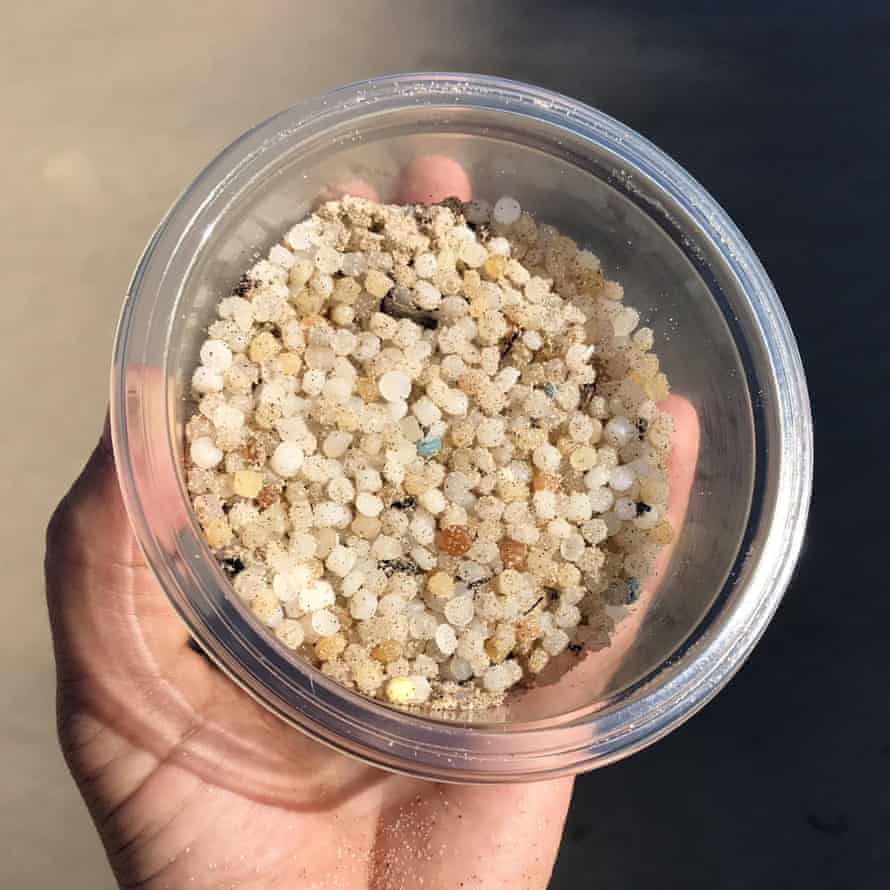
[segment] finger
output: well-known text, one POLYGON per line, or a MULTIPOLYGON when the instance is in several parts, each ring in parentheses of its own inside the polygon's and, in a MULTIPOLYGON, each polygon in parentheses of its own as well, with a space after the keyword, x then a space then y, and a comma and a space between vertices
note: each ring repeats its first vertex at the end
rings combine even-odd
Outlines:
POLYGON ((587 706, 607 690, 629 651, 637 639, 646 618, 657 598, 657 590, 669 568, 676 541, 680 538, 694 480, 700 444, 700 426, 698 416, 692 404, 682 396, 672 395, 658 406, 673 416, 675 424, 672 447, 667 466, 669 493, 665 517, 674 529, 674 540, 662 549, 657 559, 654 573, 642 584, 639 599, 613 630, 608 646, 596 651, 585 650, 579 662, 576 656, 567 652, 555 659, 540 678, 540 684, 527 691, 513 706, 532 719, 537 708, 552 707, 552 686, 557 683, 560 694, 560 707, 566 710, 587 706), (568 672, 560 675, 560 671, 571 665, 575 663, 568 672))
POLYGON ((185 645, 188 633, 173 611, 159 585, 147 567, 129 523, 117 480, 107 418, 103 433, 86 466, 56 510, 48 526, 45 567, 49 613, 61 669, 68 673, 82 672, 89 667, 100 669, 94 656, 97 650, 112 658, 133 647, 136 635, 151 641, 153 656, 163 662, 185 645))
POLYGON ((456 197, 463 201, 470 200, 472 190, 468 175, 462 165, 456 161, 443 155, 426 155, 414 159, 403 167, 396 186, 395 200, 399 203, 422 203, 427 204, 436 203, 450 197, 456 197))
POLYGON ((700 444, 700 425, 697 413, 691 403, 682 396, 672 395, 658 405, 660 409, 672 415, 675 425, 671 451, 667 466, 669 493, 665 517, 675 532, 673 540, 662 549, 657 557, 654 573, 641 584, 639 597, 627 616, 618 623, 612 635, 610 646, 604 650, 597 666, 603 677, 610 680, 618 670, 624 657, 632 646, 656 600, 658 590, 667 572, 684 524, 695 474, 700 444))

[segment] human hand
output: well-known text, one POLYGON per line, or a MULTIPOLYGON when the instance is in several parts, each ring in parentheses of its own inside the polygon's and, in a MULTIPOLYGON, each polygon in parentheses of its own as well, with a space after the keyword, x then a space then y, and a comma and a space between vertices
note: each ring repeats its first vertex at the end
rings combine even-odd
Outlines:
MULTIPOLYGON (((572 779, 495 788, 445 785, 388 774, 345 757, 305 737, 265 711, 188 645, 188 636, 140 554, 122 505, 107 430, 81 475, 55 513, 48 531, 46 567, 48 600, 58 669, 59 732, 65 756, 90 810, 120 885, 152 888, 391 887, 544 887, 549 879, 571 793, 572 779)), ((403 174, 401 200, 435 200, 453 194, 469 198, 469 185, 459 169, 440 165, 426 169, 416 164, 403 174)), ((695 460, 678 483, 688 494, 695 460)))

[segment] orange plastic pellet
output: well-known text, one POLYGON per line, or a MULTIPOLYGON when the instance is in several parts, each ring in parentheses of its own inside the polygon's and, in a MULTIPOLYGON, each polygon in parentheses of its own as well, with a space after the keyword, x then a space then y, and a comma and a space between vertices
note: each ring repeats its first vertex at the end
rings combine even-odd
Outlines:
POLYGON ((508 538, 502 538, 498 545, 501 560, 505 568, 523 570, 526 564, 528 549, 527 545, 508 538))
POLYGON ((459 556, 464 554, 471 548, 472 540, 469 532, 464 526, 450 526, 440 530, 437 535, 437 546, 439 550, 449 555, 459 556))

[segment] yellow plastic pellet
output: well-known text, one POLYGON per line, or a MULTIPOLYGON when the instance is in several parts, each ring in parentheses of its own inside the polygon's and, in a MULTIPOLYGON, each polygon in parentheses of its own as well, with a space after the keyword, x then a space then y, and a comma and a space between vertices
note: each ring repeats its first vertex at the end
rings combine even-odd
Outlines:
POLYGON ((281 343, 270 331, 264 331, 255 336, 251 342, 249 348, 249 357, 253 362, 260 363, 276 356, 281 350, 281 343))
POLYGON ((280 370, 284 375, 295 376, 299 374, 302 369, 303 363, 301 356, 294 352, 284 352, 279 355, 278 361, 280 370))
POLYGON ((379 662, 386 664, 395 661, 401 657, 402 651, 402 645, 399 641, 392 639, 387 639, 374 646, 370 653, 372 658, 379 662))
POLYGON ((483 265, 483 272, 486 277, 492 280, 496 280, 504 276, 507 264, 507 258, 501 255, 496 254, 492 254, 488 256, 483 265))
POLYGON ((332 635, 320 638, 316 643, 314 649, 316 655, 320 661, 330 661, 338 657, 344 650, 346 646, 346 640, 342 634, 338 633, 332 635))
POLYGON ((233 478, 233 490, 235 495, 247 498, 255 498, 261 491, 264 483, 262 473, 254 470, 245 469, 236 471, 233 478))
POLYGON ((432 595, 438 598, 446 599, 452 595, 454 590, 454 582, 452 577, 445 572, 439 571, 432 574, 427 581, 427 588, 432 595))
POLYGON ((666 520, 661 520, 654 528, 649 531, 649 535, 652 541, 657 544, 663 546, 671 543, 674 537, 674 532, 670 523, 666 520))
POLYGON ((215 519, 208 522, 204 527, 204 535, 210 547, 216 549, 222 548, 231 543, 233 533, 231 528, 225 519, 215 519))
POLYGON ((653 505, 662 504, 666 502, 668 495, 668 483, 659 479, 650 477, 642 480, 640 486, 640 500, 648 504, 653 505))
POLYGON ((415 699, 414 681, 409 677, 394 677, 386 685, 386 697, 395 705, 410 705, 415 699))
POLYGON ((394 281, 378 270, 372 269, 367 272, 364 283, 365 289, 373 296, 381 300, 394 285, 394 281))

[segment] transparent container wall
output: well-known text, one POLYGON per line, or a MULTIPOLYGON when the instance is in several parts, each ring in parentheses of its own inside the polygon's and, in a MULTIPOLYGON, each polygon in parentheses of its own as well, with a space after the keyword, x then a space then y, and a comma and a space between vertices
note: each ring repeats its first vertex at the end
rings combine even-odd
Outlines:
POLYGON ((738 555, 751 506, 755 448, 748 378, 727 324, 747 327, 733 299, 733 282, 711 245, 703 244, 683 210, 649 201, 646 184, 615 168, 611 155, 579 137, 518 115, 493 117, 486 109, 417 107, 369 115, 352 122, 346 132, 330 132, 297 146, 235 197, 207 234, 180 295, 169 339, 167 378, 176 380, 170 400, 179 431, 190 409, 186 383, 197 360, 197 352, 218 300, 231 290, 250 263, 339 185, 360 178, 374 186, 384 201, 394 197, 399 169, 414 157, 431 153, 445 154, 465 165, 475 196, 492 200, 503 194, 515 195, 539 222, 549 222, 601 256, 605 273, 623 283, 627 301, 656 332, 656 351, 676 393, 685 396, 697 410, 701 428, 701 445, 687 515, 669 566, 660 580, 657 596, 632 639, 618 652, 608 649, 589 655, 559 682, 559 694, 519 693, 498 717, 514 722, 549 720, 594 709, 663 664, 691 636, 720 593, 738 555))

